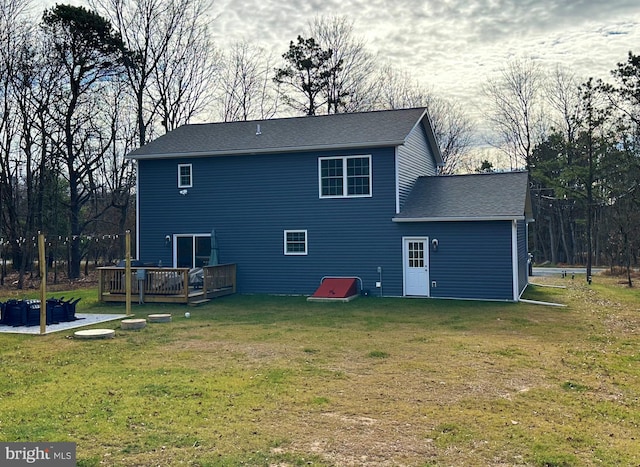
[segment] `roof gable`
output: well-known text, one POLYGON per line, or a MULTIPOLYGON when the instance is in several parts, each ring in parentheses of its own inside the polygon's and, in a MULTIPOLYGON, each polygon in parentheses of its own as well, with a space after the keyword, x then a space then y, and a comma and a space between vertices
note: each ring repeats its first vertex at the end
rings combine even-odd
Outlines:
POLYGON ((129 154, 128 158, 139 159, 150 159, 176 157, 253 154, 298 151, 378 147, 401 145, 414 127, 421 123, 429 136, 438 163, 442 163, 442 158, 433 136, 433 131, 425 108, 338 114, 265 120, 184 125, 156 139, 129 154))
POLYGON ((468 220, 532 220, 532 214, 528 183, 528 174, 524 171, 503 173, 424 177, 418 178, 402 210, 393 220, 397 222, 443 221, 468 220))

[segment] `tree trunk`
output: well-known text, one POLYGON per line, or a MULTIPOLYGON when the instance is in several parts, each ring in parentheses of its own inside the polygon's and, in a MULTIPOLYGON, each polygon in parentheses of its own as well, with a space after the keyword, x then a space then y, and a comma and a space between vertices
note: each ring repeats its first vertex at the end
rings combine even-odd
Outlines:
POLYGON ((549 217, 548 232, 549 230, 549 242, 551 254, 551 264, 557 264, 557 243, 554 229, 553 220, 553 212, 549 217))
POLYGON ((564 252, 564 261, 567 263, 571 263, 571 256, 570 250, 567 239, 567 234, 565 226, 565 221, 562 215, 562 209, 558 209, 558 224, 560 228, 560 237, 562 245, 564 252))

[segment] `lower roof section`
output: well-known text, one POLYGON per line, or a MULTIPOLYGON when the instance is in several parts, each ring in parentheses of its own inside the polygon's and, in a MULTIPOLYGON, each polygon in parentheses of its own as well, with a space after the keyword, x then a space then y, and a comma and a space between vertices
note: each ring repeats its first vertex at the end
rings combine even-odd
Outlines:
POLYGON ((419 177, 400 212, 393 218, 393 222, 432 222, 457 221, 532 220, 532 213, 527 172, 507 172, 502 173, 444 176, 427 176, 419 177))

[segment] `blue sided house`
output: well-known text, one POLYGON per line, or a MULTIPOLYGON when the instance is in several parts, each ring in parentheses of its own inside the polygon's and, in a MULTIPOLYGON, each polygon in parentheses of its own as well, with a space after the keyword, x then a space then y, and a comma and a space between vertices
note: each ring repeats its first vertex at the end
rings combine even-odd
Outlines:
POLYGON ((437 175, 442 160, 425 107, 409 109, 241 122, 185 125, 132 152, 128 157, 137 161, 137 254, 140 261, 176 267, 199 267, 208 263, 214 241, 219 262, 237 264, 237 292, 312 295, 325 277, 357 277, 362 289, 374 296, 398 296, 517 301, 527 285, 527 223, 532 220, 527 174, 523 172, 445 176, 437 175))

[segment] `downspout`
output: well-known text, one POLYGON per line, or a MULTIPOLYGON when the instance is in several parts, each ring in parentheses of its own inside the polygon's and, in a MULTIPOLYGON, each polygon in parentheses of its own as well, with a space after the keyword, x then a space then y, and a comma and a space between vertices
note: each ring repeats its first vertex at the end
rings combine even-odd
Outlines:
POLYGON ((512 220, 512 262, 512 287, 513 301, 516 302, 519 300, 519 291, 518 287, 519 283, 519 264, 518 259, 517 226, 517 220, 512 220))
POLYGON ((140 260, 140 201, 139 178, 139 160, 135 160, 136 176, 136 259, 140 260))
POLYGON ((395 194, 396 214, 399 214, 400 210, 399 187, 399 159, 398 154, 399 146, 394 146, 394 159, 395 181, 395 194))

